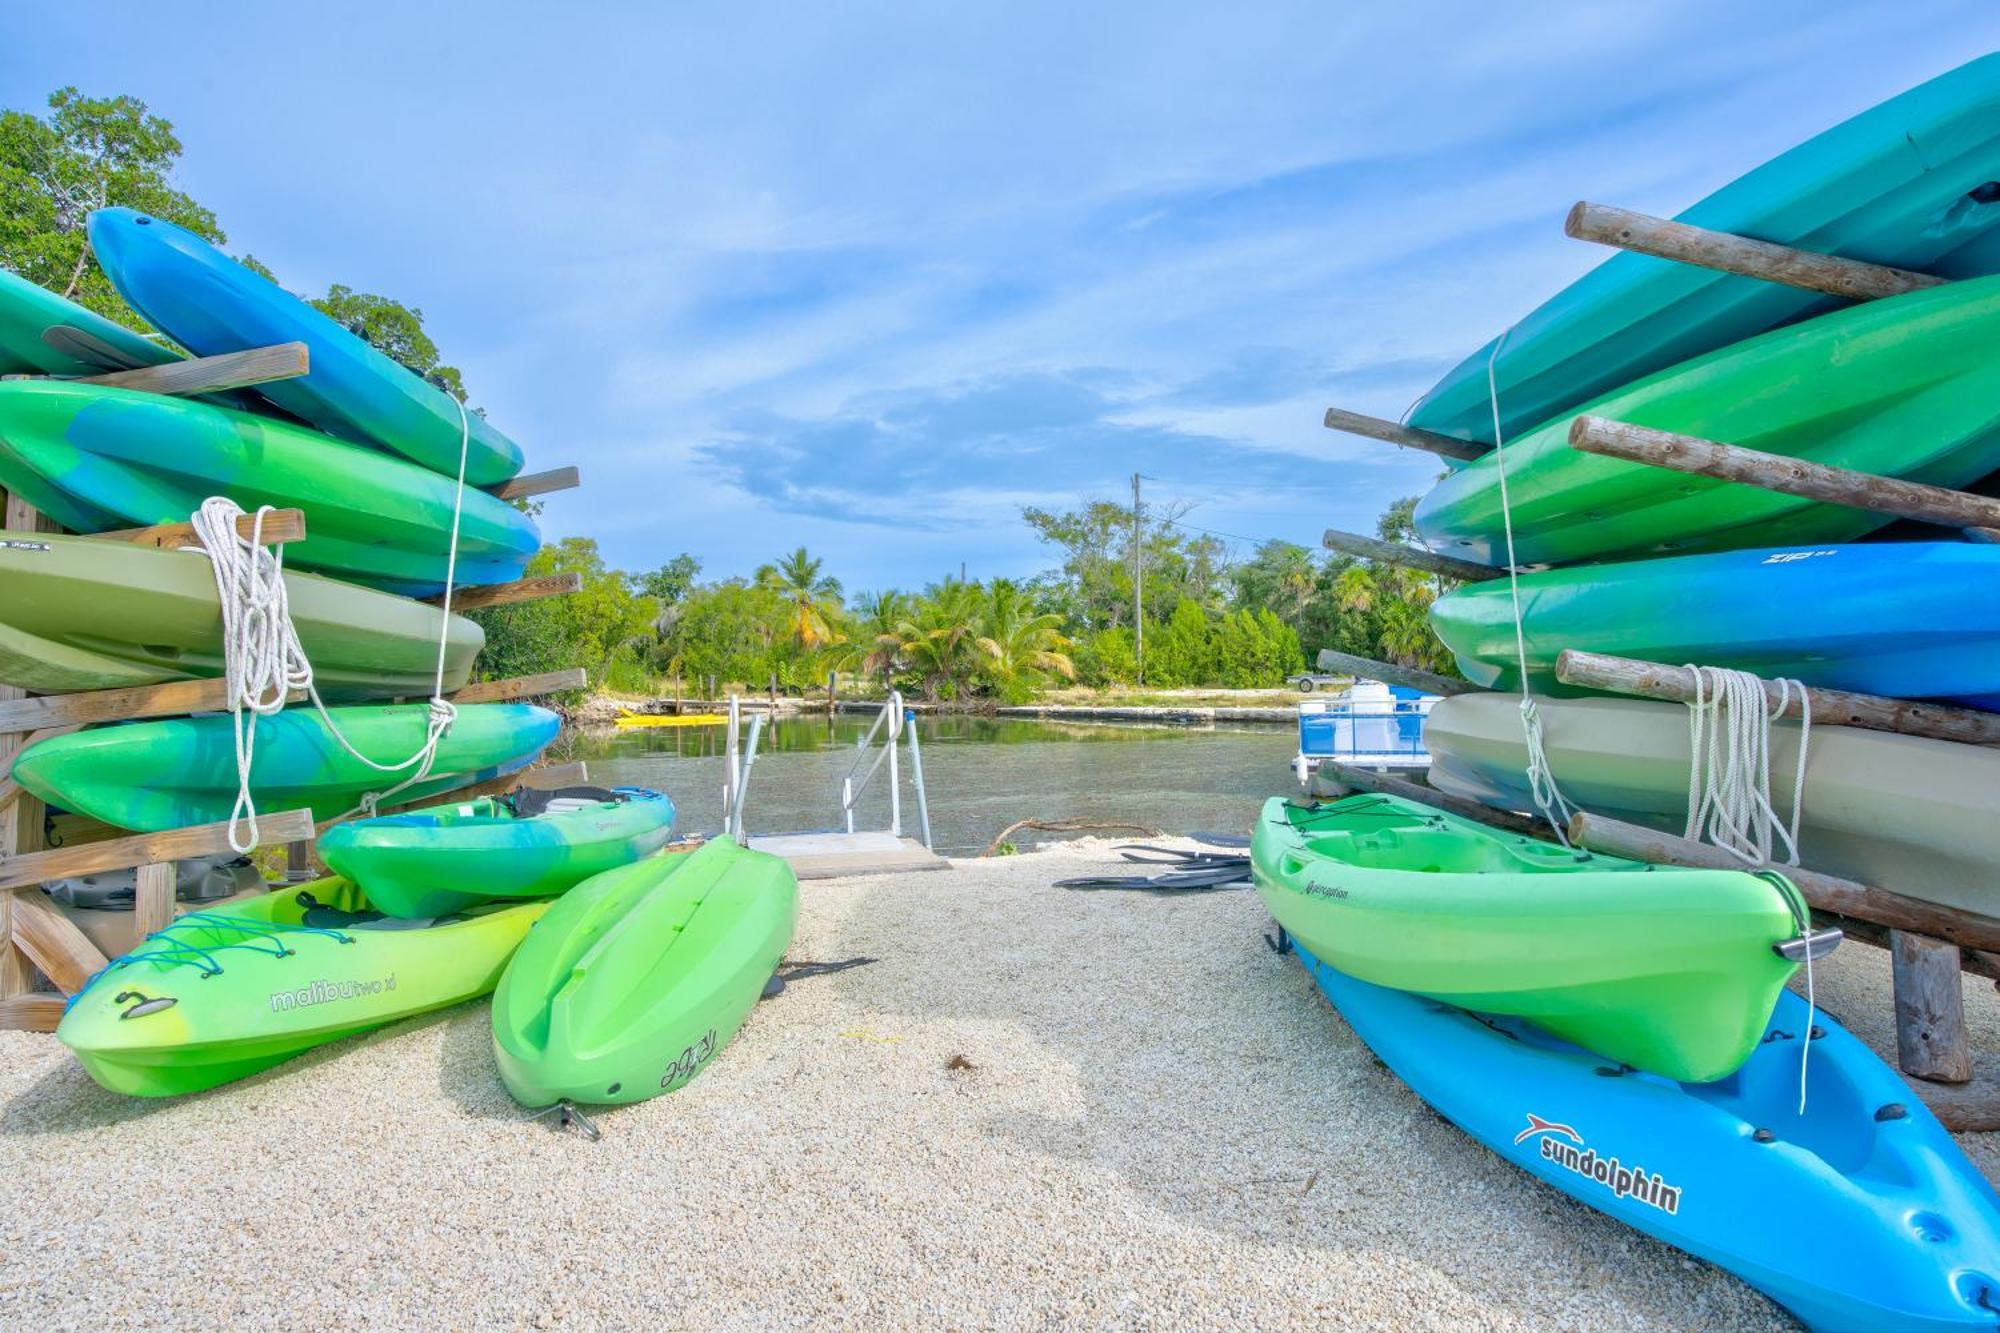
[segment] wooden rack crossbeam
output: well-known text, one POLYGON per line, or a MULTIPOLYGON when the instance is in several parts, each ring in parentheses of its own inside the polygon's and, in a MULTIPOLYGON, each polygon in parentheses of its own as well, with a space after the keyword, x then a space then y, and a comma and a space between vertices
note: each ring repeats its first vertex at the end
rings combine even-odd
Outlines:
POLYGON ((1947 279, 1902 269, 1812 252, 1581 200, 1570 210, 1563 229, 1571 237, 1729 273, 1860 301, 1889 297, 1946 283, 1947 279))
MULTIPOLYGON (((454 590, 450 603, 454 612, 467 611, 493 606, 509 604, 580 592, 582 578, 578 572, 530 577, 508 583, 467 587, 454 590)), ((443 605, 444 597, 440 594, 423 600, 432 605, 443 605)))
POLYGON ((1434 553, 1426 549, 1328 528, 1323 534, 1322 546, 1369 560, 1405 566, 1453 580, 1478 582, 1504 576, 1505 570, 1434 553))
MULTIPOLYGON (((303 541, 306 536, 305 514, 301 509, 274 509, 265 515, 262 527, 258 532, 255 513, 244 513, 235 520, 236 532, 246 540, 256 537, 265 545, 282 544, 303 541)), ((200 546, 192 521, 183 521, 91 534, 98 539, 113 540, 165 549, 200 546)))
POLYGON ((26 993, 0 996, 0 1029, 48 1033, 55 1032, 66 1008, 65 998, 60 995, 26 993))
MULTIPOLYGON (((1809 686, 1804 691, 1814 725, 1847 726, 1978 745, 2000 745, 2000 714, 1809 686)), ((1690 703, 1695 697, 1694 672, 1686 667, 1571 649, 1561 652, 1554 670, 1558 680, 1571 685, 1640 697, 1690 703)), ((1772 680, 1762 683, 1771 707, 1785 703, 1784 717, 1801 717, 1801 698, 1796 687, 1788 694, 1772 680)))
POLYGON ((1580 451, 1726 481, 1744 483, 1795 496, 1957 528, 2000 529, 2000 500, 1939 487, 1870 474, 1585 414, 1571 421, 1569 445, 1580 451))
MULTIPOLYGON (((0 701, 0 733, 42 731, 101 722, 132 720, 218 710, 228 706, 226 684, 218 678, 0 701)), ((447 697, 454 703, 496 702, 582 688, 588 682, 583 668, 471 684, 447 697)), ((301 701, 305 695, 295 691, 289 701, 301 701)))
POLYGON ((1478 687, 1463 679, 1444 676, 1418 668, 1375 660, 1324 648, 1317 656, 1316 665, 1321 672, 1345 672, 1357 677, 1377 680, 1418 690, 1422 692, 1446 696, 1479 691, 1478 687))
MULTIPOLYGON (((36 886, 48 880, 195 857, 230 853, 227 820, 218 822, 153 833, 143 833, 81 845, 0 857, 0 890, 36 886)), ((260 843, 269 847, 312 837, 312 818, 308 809, 259 815, 260 843)))
POLYGON ((520 475, 496 486, 487 488, 491 494, 505 502, 574 488, 580 485, 580 472, 576 466, 567 466, 538 473, 520 475))
POLYGON ((74 382, 175 396, 197 396, 303 376, 309 373, 309 354, 305 342, 291 342, 230 353, 172 361, 164 364, 85 377, 74 382))
POLYGON ((1492 451, 1488 445, 1471 443, 1436 433, 1404 426, 1396 422, 1330 407, 1326 410, 1323 423, 1327 428, 1423 451, 1460 461, 1473 461, 1492 451))

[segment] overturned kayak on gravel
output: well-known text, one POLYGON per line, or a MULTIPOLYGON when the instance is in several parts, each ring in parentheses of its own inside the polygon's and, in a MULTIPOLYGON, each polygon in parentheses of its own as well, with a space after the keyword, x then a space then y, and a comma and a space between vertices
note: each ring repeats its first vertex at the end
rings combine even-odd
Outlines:
POLYGON ((1256 824, 1252 853, 1258 890, 1278 923, 1327 963, 1364 980, 1487 1012, 1520 1016, 1613 1060, 1678 1079, 1702 1082, 1727 1076, 1749 1057, 1806 944, 1807 906, 1796 889, 1779 874, 1657 866, 1571 849, 1500 831, 1394 796, 1359 794, 1321 806, 1270 800, 1256 824))
POLYGON ((797 881, 787 862, 722 837, 690 853, 657 856, 597 875, 567 892, 529 934, 496 991, 492 1012, 494 1047, 502 1080, 515 1099, 532 1108, 562 1103, 623 1104, 658 1096, 688 1083, 735 1035, 781 962, 796 925, 797 881))
POLYGON ((260 1072, 316 1046, 490 992, 531 923, 546 910, 546 903, 518 904, 416 922, 387 918, 350 882, 328 879, 181 916, 104 969, 71 1000, 56 1033, 97 1083, 114 1092, 151 1097, 191 1093, 260 1072))

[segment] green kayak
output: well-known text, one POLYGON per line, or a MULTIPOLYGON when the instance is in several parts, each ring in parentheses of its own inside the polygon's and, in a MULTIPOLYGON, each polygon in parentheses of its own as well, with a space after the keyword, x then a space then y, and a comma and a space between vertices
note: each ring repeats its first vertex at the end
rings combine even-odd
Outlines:
MULTIPOLYGON (((308 537, 285 548, 286 567, 303 566, 411 596, 428 596, 442 590, 450 539, 456 482, 425 467, 279 420, 164 396, 52 381, 0 382, 0 483, 73 531, 88 533, 188 519, 209 496, 226 495, 248 511, 264 505, 304 509, 308 537)), ((462 587, 517 579, 540 541, 530 517, 485 491, 466 489, 460 527, 456 579, 462 587)))
MULTIPOLYGON (((223 674, 220 613, 211 564, 198 550, 163 550, 119 541, 29 532, 0 532, 0 682, 39 692, 64 692, 147 685, 223 674)), ((432 690, 443 611, 425 604, 306 573, 285 574, 289 611, 324 697, 341 699, 421 695, 432 690)), ((479 625, 463 617, 450 617, 443 684, 448 691, 462 687, 485 640, 479 625)))
MULTIPOLYGON (((23 788, 52 805, 131 830, 158 831, 229 819, 238 785, 231 717, 215 714, 107 726, 42 740, 19 753, 11 773, 23 788)), ((385 791, 414 772, 380 773, 347 752, 309 705, 258 719, 250 783, 258 808, 267 812, 309 807, 319 821, 353 810, 365 793, 385 791)), ((523 768, 555 738, 562 720, 553 711, 526 704, 462 705, 450 730, 440 742, 430 776, 395 795, 394 802, 410 801, 523 768)), ((426 731, 426 705, 351 705, 326 710, 349 744, 377 763, 399 763, 420 747, 426 731)))
POLYGON ((1478 1012, 1519 1016, 1610 1059, 1687 1083, 1727 1077, 1751 1055, 1794 965, 1774 948, 1801 935, 1807 905, 1791 883, 1774 874, 1662 867, 1569 849, 1505 833, 1395 797, 1365 793, 1317 807, 1269 800, 1253 832, 1252 853, 1256 884, 1274 918, 1315 957, 1350 976, 1478 1012))
POLYGON ((560 898, 528 937, 496 990, 492 1013, 495 1051, 502 1079, 515 1099, 533 1108, 565 1101, 618 1105, 657 1096, 689 1082, 739 1029, 783 958, 796 921, 797 882, 784 860, 719 838, 690 853, 655 857, 597 875, 560 898))
MULTIPOLYGON (((2000 467, 2000 359, 1988 354, 2000 332, 2000 276, 1958 282, 1873 302, 1755 337, 1665 370, 1585 404, 1578 411, 1860 471, 1949 487, 1967 485, 2000 467)), ((1888 516, 1576 451, 1568 446, 1569 412, 1508 443, 1504 452, 1517 558, 1522 564, 1559 563, 1629 554, 1787 546, 1850 540, 1886 524, 1888 516)), ((1497 456, 1490 454, 1446 476, 1416 507, 1416 526, 1435 549, 1489 564, 1505 563, 1497 456)))
POLYGON ((0 374, 33 374, 78 377, 160 364, 180 359, 180 353, 172 347, 150 339, 14 273, 0 269, 0 374))
POLYGON ((418 923, 385 918, 349 883, 333 878, 182 916, 105 969, 71 1000, 56 1032, 94 1080, 111 1091, 150 1098, 195 1092, 268 1069, 310 1048, 489 992, 545 903, 516 904, 418 923))
POLYGON ((638 788, 537 790, 526 787, 503 799, 485 798, 337 825, 319 838, 316 851, 331 870, 361 885, 374 905, 394 916, 421 919, 494 899, 555 896, 592 876, 657 852, 670 838, 676 807, 663 793, 638 788))

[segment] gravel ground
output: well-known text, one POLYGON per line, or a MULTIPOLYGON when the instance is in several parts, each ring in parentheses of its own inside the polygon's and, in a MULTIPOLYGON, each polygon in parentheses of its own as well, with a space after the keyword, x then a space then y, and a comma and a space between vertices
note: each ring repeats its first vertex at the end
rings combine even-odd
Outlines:
MULTIPOLYGON (((877 965, 800 982, 758 1010, 740 1037, 685 1092, 600 1116, 601 1143, 522 1121, 493 1074, 483 1002, 322 1049, 258 1078, 164 1105, 97 1090, 50 1037, 0 1032, 0 1322, 8 1326, 757 1326, 806 1324, 1345 1326, 1380 1328, 1789 1328, 1785 1315, 1735 1280, 1592 1212, 1502 1163, 1439 1119, 1375 1062, 1293 964, 1260 943, 1267 919, 1249 891, 1180 899, 1059 892, 1048 881, 1109 856, 1102 843, 912 875, 807 884, 795 959, 878 955, 877 965)), ((1885 956, 1852 945, 1819 969, 1820 995, 1878 1045, 1889 1038, 1885 956)), ((2000 1009, 1985 986, 1969 997, 1982 1049, 2000 1049, 2000 1009)), ((2000 1171, 2000 1135, 1962 1140, 1989 1176, 2000 1171)))

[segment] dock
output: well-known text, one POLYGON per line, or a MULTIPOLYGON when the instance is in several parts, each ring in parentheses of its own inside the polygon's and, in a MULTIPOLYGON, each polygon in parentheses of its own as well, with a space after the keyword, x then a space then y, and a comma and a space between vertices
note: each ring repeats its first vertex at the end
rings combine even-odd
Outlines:
POLYGON ((800 880, 809 880, 951 869, 951 863, 912 838, 883 831, 793 833, 749 836, 749 848, 782 857, 789 863, 800 880))

